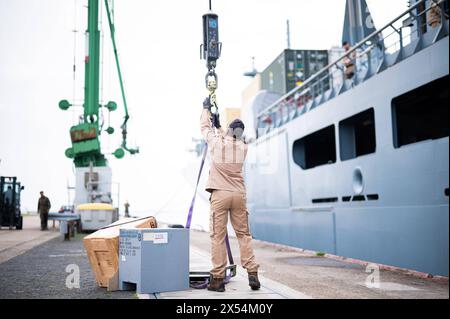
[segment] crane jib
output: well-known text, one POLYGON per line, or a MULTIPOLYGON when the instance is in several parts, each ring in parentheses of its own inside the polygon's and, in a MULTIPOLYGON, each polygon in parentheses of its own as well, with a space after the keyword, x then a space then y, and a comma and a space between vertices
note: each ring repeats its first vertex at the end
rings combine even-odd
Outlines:
MULTIPOLYGON (((110 5, 111 0, 88 0, 87 29, 85 33, 85 48, 84 59, 85 71, 83 113, 83 117, 79 123, 70 129, 70 133, 72 145, 65 152, 66 156, 73 159, 76 167, 87 167, 92 163, 94 167, 107 165, 107 160, 102 151, 100 143, 100 136, 103 130, 103 120, 102 122, 103 113, 100 112, 100 108, 104 108, 109 112, 114 112, 117 108, 117 103, 110 101, 102 106, 100 99, 100 72, 101 56, 100 47, 101 35, 99 27, 99 16, 101 12, 101 2, 104 1, 104 9, 106 10, 113 49, 120 86, 123 103, 124 113, 124 118, 121 126, 122 132, 122 141, 120 145, 112 154, 117 158, 122 158, 126 151, 131 154, 139 153, 139 148, 130 148, 127 144, 127 123, 130 117, 128 112, 128 108, 118 56, 118 52, 115 37, 115 29, 113 15, 114 10, 110 5)), ((66 100, 62 100, 59 104, 59 109, 66 110, 75 105, 66 100)), ((113 135, 115 131, 113 127, 107 127, 104 131, 113 135)))

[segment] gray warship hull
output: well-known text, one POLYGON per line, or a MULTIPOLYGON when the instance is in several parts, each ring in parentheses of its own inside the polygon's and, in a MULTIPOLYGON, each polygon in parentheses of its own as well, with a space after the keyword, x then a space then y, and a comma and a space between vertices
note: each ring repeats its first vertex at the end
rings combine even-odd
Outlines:
POLYGON ((410 42, 401 46, 399 50, 386 53, 378 64, 362 77, 355 76, 356 84, 341 83, 340 89, 310 96, 310 100, 299 110, 298 105, 283 112, 282 106, 289 107, 289 96, 298 101, 300 90, 288 94, 284 100, 257 114, 256 122, 263 133, 249 144, 249 154, 245 168, 249 216, 253 236, 258 239, 378 263, 396 266, 448 277, 449 261, 449 151, 448 120, 438 119, 448 114, 449 55, 448 20, 443 19, 443 25, 417 37, 412 37, 410 42), (429 121, 440 123, 444 132, 433 136, 429 121), (364 139, 373 139, 372 146, 362 145, 357 139, 357 133, 364 139), (373 128, 372 136, 363 126, 367 124, 373 128), (420 118, 421 107, 429 115, 420 118), (436 110, 435 102, 447 105, 436 110), (421 105, 416 105, 415 100, 424 98, 421 105))

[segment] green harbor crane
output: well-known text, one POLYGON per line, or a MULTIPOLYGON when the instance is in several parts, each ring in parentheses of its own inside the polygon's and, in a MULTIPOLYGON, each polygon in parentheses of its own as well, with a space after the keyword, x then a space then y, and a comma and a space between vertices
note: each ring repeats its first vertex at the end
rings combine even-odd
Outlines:
MULTIPOLYGON (((102 128, 100 124, 99 111, 102 107, 111 112, 117 110, 117 104, 111 101, 104 105, 100 105, 99 95, 100 85, 100 41, 99 18, 99 0, 88 0, 88 26, 86 32, 86 42, 85 71, 84 100, 83 107, 84 111, 82 119, 80 123, 70 128, 70 134, 72 146, 65 151, 65 155, 69 158, 73 159, 75 167, 88 167, 91 165, 95 167, 103 167, 107 166, 107 160, 105 156, 101 151, 100 138, 102 128)), ((127 143, 127 124, 129 116, 121 72, 118 56, 115 38, 115 28, 110 8, 109 1, 104 1, 109 26, 121 91, 125 113, 124 120, 121 126, 122 132, 122 141, 121 146, 114 151, 113 155, 119 159, 124 157, 126 151, 131 154, 135 154, 139 152, 138 148, 128 148, 127 143)), ((63 100, 59 102, 59 109, 66 110, 73 106, 68 100, 63 100)), ((108 127, 105 131, 109 134, 114 134, 114 128, 108 127)))

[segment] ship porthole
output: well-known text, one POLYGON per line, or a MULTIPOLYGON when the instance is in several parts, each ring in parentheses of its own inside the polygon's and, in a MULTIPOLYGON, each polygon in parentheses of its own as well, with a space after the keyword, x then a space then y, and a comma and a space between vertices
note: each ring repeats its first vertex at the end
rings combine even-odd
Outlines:
POLYGON ((360 168, 356 168, 353 173, 353 190, 355 194, 359 195, 363 193, 364 187, 364 183, 363 176, 362 172, 360 168))

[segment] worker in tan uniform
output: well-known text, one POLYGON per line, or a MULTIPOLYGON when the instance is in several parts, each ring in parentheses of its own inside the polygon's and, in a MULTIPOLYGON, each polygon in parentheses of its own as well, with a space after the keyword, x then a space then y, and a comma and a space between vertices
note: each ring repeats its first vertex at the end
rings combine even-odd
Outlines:
POLYGON ((223 292, 225 288, 224 281, 227 263, 227 256, 225 240, 227 231, 228 213, 230 213, 230 219, 238 240, 240 250, 241 264, 248 271, 249 285, 255 291, 260 288, 260 284, 257 273, 259 266, 256 262, 252 247, 252 237, 249 230, 248 215, 246 204, 246 192, 242 170, 248 147, 242 139, 242 135, 245 127, 242 121, 237 119, 231 123, 226 131, 222 130, 218 116, 214 120, 215 131, 212 125, 209 99, 206 99, 201 117, 201 132, 208 145, 211 158, 211 166, 206 188, 211 194, 210 231, 212 263, 211 280, 208 286, 208 290, 223 292))
MULTIPOLYGON (((343 63, 345 67, 344 73, 345 79, 349 80, 350 79, 355 75, 355 67, 356 51, 354 51, 350 54, 347 54, 343 60, 343 63)), ((349 43, 345 40, 343 43, 343 48, 344 48, 346 52, 350 51, 351 47, 349 43)))
MULTIPOLYGON (((445 9, 445 3, 444 6, 444 12, 442 12, 441 7, 441 3, 445 1, 444 0, 434 0, 430 2, 430 7, 427 13, 427 18, 429 26, 433 28, 440 26, 443 14, 444 18, 448 20, 448 11, 446 14, 445 9)), ((448 0, 445 0, 447 1, 446 5, 448 6, 448 0)))

